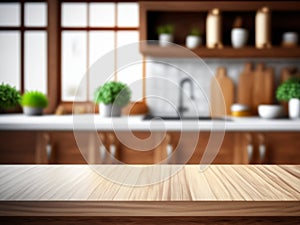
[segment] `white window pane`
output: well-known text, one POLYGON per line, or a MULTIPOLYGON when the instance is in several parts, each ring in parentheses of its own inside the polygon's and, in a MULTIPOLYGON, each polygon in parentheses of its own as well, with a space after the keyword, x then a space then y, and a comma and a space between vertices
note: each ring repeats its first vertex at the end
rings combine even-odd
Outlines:
MULTIPOLYGON (((82 31, 64 31, 62 34, 62 101, 73 101, 76 94, 77 88, 79 87, 82 80, 86 72, 86 63, 87 57, 86 52, 86 47, 87 37, 86 32, 82 31)), ((83 101, 87 100, 86 95, 86 85, 83 85, 84 89, 80 89, 76 98, 83 101)))
POLYGON ((20 26, 20 4, 18 3, 0 3, 0 26, 20 26))
POLYGON ((25 3, 25 26, 47 26, 47 3, 25 3))
POLYGON ((90 66, 95 63, 98 59, 107 53, 114 51, 114 32, 112 31, 91 31, 89 35, 90 41, 90 66))
POLYGON ((138 61, 140 62, 136 62, 136 64, 131 64, 126 67, 125 67, 118 71, 118 81, 120 81, 127 84, 130 88, 132 92, 131 102, 132 101, 141 101, 143 96, 143 86, 142 65, 142 61, 138 61))
POLYGON ((20 89, 20 33, 15 31, 10 31, 12 32, 7 31, 9 32, 0 32, 0 50, 1 48, 0 55, 0 83, 4 82, 16 87, 19 91, 20 89))
POLYGON ((47 94, 47 36, 45 31, 26 31, 25 34, 25 90, 37 90, 47 94))
POLYGON ((118 3, 117 7, 118 9, 118 21, 117 26, 122 27, 138 27, 139 25, 139 12, 138 3, 118 3))
POLYGON ((65 27, 83 27, 87 26, 87 4, 85 3, 62 3, 62 26, 65 27))
POLYGON ((118 74, 117 75, 119 81, 126 83, 129 85, 132 91, 132 100, 134 101, 141 100, 142 96, 142 56, 139 51, 139 46, 138 42, 139 38, 139 35, 137 31, 118 31, 117 34, 117 47, 124 46, 130 44, 130 46, 126 46, 124 51, 124 47, 121 47, 121 50, 117 51, 118 74), (129 55, 130 53, 130 58, 135 61, 128 62, 129 55))
POLYGON ((129 44, 136 43, 139 41, 139 32, 137 31, 121 31, 117 32, 117 47, 121 47, 120 46, 129 44))
POLYGON ((99 86, 103 84, 110 78, 115 79, 113 78, 114 64, 114 31, 91 31, 89 35, 90 39, 90 65, 93 68, 89 71, 90 91, 89 96, 89 100, 93 100, 95 90, 99 86), (104 56, 104 58, 100 57, 104 56))
POLYGON ((93 27, 111 27, 115 26, 115 3, 90 3, 90 26, 93 27))

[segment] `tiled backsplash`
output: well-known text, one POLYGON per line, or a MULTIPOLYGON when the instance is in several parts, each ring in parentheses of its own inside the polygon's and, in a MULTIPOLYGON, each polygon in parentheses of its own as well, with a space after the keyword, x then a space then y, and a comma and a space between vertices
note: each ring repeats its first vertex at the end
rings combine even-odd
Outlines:
POLYGON ((285 67, 295 66, 300 70, 300 60, 296 60, 278 59, 274 60, 258 59, 207 59, 203 61, 199 59, 185 59, 177 58, 172 59, 158 58, 147 58, 146 70, 147 72, 146 90, 147 104, 149 105, 150 111, 153 115, 170 114, 176 114, 176 111, 179 104, 179 97, 180 89, 179 84, 181 80, 187 77, 193 79, 194 87, 194 100, 190 100, 190 86, 186 83, 183 87, 184 92, 183 105, 190 109, 185 115, 196 115, 205 116, 209 115, 210 83, 211 78, 215 75, 215 72, 218 67, 223 66, 227 68, 228 75, 234 82, 236 87, 239 75, 243 70, 245 62, 252 62, 254 65, 261 62, 265 63, 268 67, 273 67, 275 70, 276 78, 276 82, 278 85, 281 70, 285 67))

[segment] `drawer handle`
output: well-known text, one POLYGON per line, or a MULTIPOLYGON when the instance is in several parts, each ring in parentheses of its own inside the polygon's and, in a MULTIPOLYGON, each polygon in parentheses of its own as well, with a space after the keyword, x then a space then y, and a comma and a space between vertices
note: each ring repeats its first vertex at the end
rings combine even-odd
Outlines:
POLYGON ((48 162, 50 162, 50 161, 52 154, 52 145, 48 143, 46 146, 46 153, 48 162))
POLYGON ((259 151, 260 161, 263 162, 265 161, 266 151, 266 145, 262 144, 260 144, 259 147, 259 151))
POLYGON ((106 149, 104 145, 100 145, 99 148, 101 161, 104 162, 106 161, 106 149))
POLYGON ((253 159, 253 145, 252 144, 248 144, 247 146, 248 160, 249 164, 253 159))
POLYGON ((172 154, 173 150, 173 146, 170 144, 168 144, 166 148, 167 158, 169 158, 172 154))
POLYGON ((263 134, 259 134, 258 138, 259 140, 259 148, 258 146, 259 155, 260 163, 261 163, 265 162, 266 154, 267 149, 265 141, 265 136, 263 134))
POLYGON ((166 139, 165 139, 167 144, 166 147, 167 162, 170 163, 171 163, 172 159, 171 161, 171 156, 173 152, 173 147, 171 143, 171 141, 172 139, 170 134, 166 134, 166 139))
POLYGON ((246 148, 248 156, 248 163, 251 163, 253 160, 254 147, 252 143, 252 137, 250 133, 247 133, 246 135, 246 139, 248 143, 246 148))
POLYGON ((110 147, 110 152, 111 156, 115 157, 116 153, 116 146, 113 144, 111 144, 110 147))

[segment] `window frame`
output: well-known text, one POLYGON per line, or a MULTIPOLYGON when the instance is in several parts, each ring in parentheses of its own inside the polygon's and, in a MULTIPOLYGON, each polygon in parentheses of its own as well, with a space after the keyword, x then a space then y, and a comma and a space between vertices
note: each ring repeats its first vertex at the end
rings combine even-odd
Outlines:
MULTIPOLYGON (((59 105, 64 104, 73 104, 73 101, 62 101, 62 95, 61 91, 62 87, 62 67, 61 63, 62 53, 61 49, 62 41, 62 30, 72 30, 74 27, 69 28, 61 26, 61 9, 62 3, 94 3, 92 2, 99 3, 110 2, 114 3, 139 2, 137 1, 129 0, 121 1, 89 0, 85 1, 81 0, 14 0, 10 1, 4 1, 0 3, 20 3, 20 26, 0 26, 0 31, 20 31, 20 92, 23 93, 25 88, 25 81, 24 77, 25 73, 25 31, 45 31, 47 35, 47 93, 49 101, 49 105, 45 110, 46 113, 54 113, 59 105), (41 3, 39 2, 47 3, 47 27, 25 27, 25 3, 41 3)), ((84 28, 80 27, 80 30, 84 29, 92 31, 95 30, 131 31, 139 31, 140 22, 138 27, 108 27, 100 28, 102 27, 90 27, 84 28)), ((144 104, 146 103, 145 94, 145 74, 146 68, 145 61, 145 57, 143 54, 143 66, 142 71, 143 83, 142 94, 143 98, 140 103, 144 104)))
MULTIPOLYGON (((117 26, 118 16, 118 9, 117 3, 138 3, 138 1, 128 0, 124 1, 96 0, 86 0, 88 1, 80 0, 61 0, 59 4, 59 11, 60 15, 59 20, 59 36, 60 34, 59 43, 59 53, 60 53, 58 58, 59 62, 58 61, 59 67, 59 75, 60 73, 59 79, 58 96, 60 103, 65 103, 69 104, 74 102, 72 101, 63 101, 62 98, 62 37, 63 31, 85 31, 87 36, 86 51, 87 58, 86 65, 86 69, 88 69, 90 60, 89 57, 89 31, 114 31, 114 49, 115 54, 114 59, 115 60, 114 65, 115 72, 117 68, 117 31, 139 31, 140 27, 140 23, 137 27, 121 27, 117 26), (85 4, 94 3, 115 3, 114 6, 115 22, 115 26, 108 27, 108 26, 103 27, 99 26, 95 27, 93 26, 91 27, 89 22, 90 14, 90 8, 88 4, 86 15, 87 19, 87 26, 83 27, 77 27, 73 26, 69 27, 65 26, 62 26, 62 15, 61 17, 62 7, 63 3, 87 3, 85 4)), ((88 102, 86 103, 93 102, 89 98, 90 89, 89 84, 89 77, 87 77, 87 85, 86 92, 87 100, 81 102, 88 102)), ((142 73, 143 81, 145 76, 145 69, 144 56, 142 56, 143 60, 143 66, 142 73)), ((144 102, 145 90, 145 82, 143 82, 142 95, 142 102, 144 102)), ((118 80, 117 73, 114 73, 114 80, 118 80)))
MULTIPOLYGON (((42 31, 46 32, 47 37, 48 35, 48 25, 44 27, 36 26, 25 26, 25 3, 47 3, 47 8, 48 8, 48 2, 49 0, 14 0, 12 1, 4 1, 0 3, 4 3, 6 4, 15 3, 19 3, 20 5, 20 26, 0 26, 0 32, 3 31, 16 31, 20 32, 20 92, 24 94, 25 88, 25 32, 28 31, 42 31)), ((48 67, 48 60, 47 62, 47 69, 48 67)), ((49 18, 48 14, 47 17, 49 20, 49 18)), ((49 13, 47 9, 47 14, 49 13)), ((47 42, 47 47, 48 45, 48 40, 47 42)), ((48 78, 48 74, 47 72, 47 76, 48 78)))

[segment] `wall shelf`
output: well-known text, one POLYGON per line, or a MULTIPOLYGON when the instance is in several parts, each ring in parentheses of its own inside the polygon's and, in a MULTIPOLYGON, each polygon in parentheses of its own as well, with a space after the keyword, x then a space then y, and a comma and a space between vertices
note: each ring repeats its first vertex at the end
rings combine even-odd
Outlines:
POLYGON ((208 49, 204 46, 193 50, 193 54, 177 46, 167 47, 162 47, 152 44, 141 44, 140 49, 141 53, 147 56, 166 57, 192 57, 196 55, 205 58, 294 58, 292 59, 300 58, 300 46, 291 48, 281 47, 282 36, 284 32, 291 31, 297 32, 300 36, 300 2, 294 1, 243 1, 238 2, 224 1, 189 1, 183 2, 179 1, 157 2, 146 1, 140 3, 140 39, 141 41, 158 39, 156 31, 157 26, 165 24, 173 24, 175 28, 174 39, 175 44, 185 46, 185 38, 193 27, 200 29, 203 33, 204 44, 205 44, 205 36, 206 26, 205 22, 208 11, 214 8, 220 8, 222 15, 222 42, 225 48, 219 49, 208 49), (255 48, 255 17, 256 11, 264 6, 270 7, 271 13, 272 48, 268 49, 259 49, 255 48), (230 39, 233 22, 236 16, 241 16, 244 22, 244 26, 249 30, 249 36, 248 47, 237 49, 232 48, 230 39))
POLYGON ((193 57, 198 56, 204 58, 246 58, 250 57, 261 58, 300 58, 300 47, 291 48, 277 47, 273 47, 269 49, 258 49, 254 47, 248 47, 237 49, 230 47, 226 47, 219 49, 209 49, 203 46, 196 49, 191 50, 191 52, 178 46, 178 47, 171 46, 169 47, 162 47, 158 45, 149 44, 147 45, 141 45, 140 50, 144 54, 148 56, 173 58, 174 57, 193 57))

